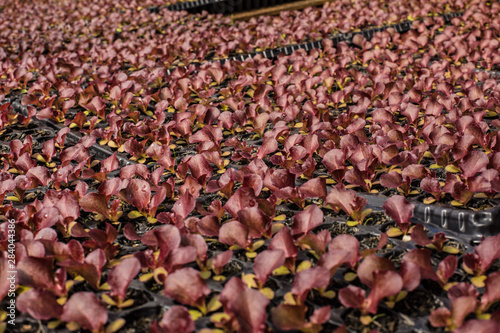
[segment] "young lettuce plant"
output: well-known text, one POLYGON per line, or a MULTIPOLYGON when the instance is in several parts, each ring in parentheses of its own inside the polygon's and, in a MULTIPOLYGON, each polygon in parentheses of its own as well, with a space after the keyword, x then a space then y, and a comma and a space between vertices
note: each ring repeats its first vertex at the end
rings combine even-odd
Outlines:
POLYGON ((102 249, 106 255, 106 257, 109 260, 113 259, 118 251, 118 245, 114 243, 118 235, 118 232, 115 227, 108 223, 106 223, 106 229, 104 230, 99 229, 95 228, 88 231, 84 230, 82 224, 75 224, 71 229, 71 236, 78 238, 89 237, 90 239, 83 242, 82 246, 91 250, 102 249))
POLYGON ((246 283, 248 287, 258 289, 267 297, 271 300, 274 298, 274 293, 272 289, 264 286, 267 280, 273 271, 283 265, 285 261, 284 252, 280 250, 265 250, 257 255, 254 262, 254 270, 255 274, 244 274, 242 277, 242 281, 246 283))
POLYGON ((440 232, 435 234, 432 239, 429 239, 424 230, 424 226, 421 224, 417 224, 412 228, 411 233, 411 238, 414 243, 421 246, 436 250, 438 252, 444 252, 452 254, 456 254, 460 252, 460 250, 454 247, 447 245, 443 245, 446 243, 447 239, 444 233, 440 232))
POLYGON ((43 202, 43 208, 54 208, 57 210, 52 210, 59 216, 53 221, 56 221, 55 224, 64 234, 68 234, 72 227, 76 223, 76 219, 80 216, 80 211, 78 201, 73 195, 73 192, 68 189, 62 191, 48 190, 45 195, 43 202))
POLYGON ((395 170, 390 172, 386 174, 381 175, 380 180, 381 185, 388 188, 397 188, 399 192, 407 196, 411 194, 418 194, 419 192, 414 190, 413 192, 411 189, 411 182, 416 179, 422 179, 429 173, 424 166, 420 164, 412 164, 401 170, 395 170))
POLYGON ((211 303, 207 308, 207 306, 205 298, 211 293, 211 289, 207 285, 205 281, 197 270, 189 267, 185 267, 167 275, 164 286, 164 294, 182 304, 197 308, 201 314, 192 312, 193 315, 198 316, 205 315, 209 312, 213 311, 211 303))
POLYGON ((326 203, 332 207, 338 213, 341 209, 353 219, 346 222, 348 226, 355 226, 359 224, 363 224, 365 218, 373 211, 370 209, 362 209, 367 204, 367 200, 365 198, 357 196, 355 191, 346 189, 343 184, 338 184, 331 189, 326 198, 326 203))
POLYGON ((318 206, 313 204, 309 206, 305 209, 299 212, 294 215, 292 224, 290 229, 291 233, 295 239, 299 239, 307 234, 315 228, 319 226, 323 223, 324 218, 324 214, 318 206))
POLYGON ((125 189, 125 194, 127 202, 128 202, 140 211, 131 211, 128 216, 131 218, 136 218, 140 216, 145 216, 150 223, 154 223, 158 220, 155 217, 158 206, 165 200, 167 193, 166 189, 163 187, 156 187, 156 194, 151 197, 151 186, 147 181, 136 178, 129 181, 125 189))
POLYGON ((282 250, 285 260, 283 267, 287 269, 290 272, 295 272, 295 264, 298 253, 298 248, 295 244, 294 240, 290 232, 290 230, 287 226, 283 226, 273 237, 268 247, 269 250, 282 250))
POLYGON ((98 219, 99 217, 115 222, 121 217, 123 213, 120 209, 120 200, 116 199, 110 202, 111 196, 118 196, 122 188, 123 184, 120 178, 115 178, 108 180, 104 180, 98 188, 99 193, 91 192, 84 195, 80 200, 80 206, 84 211, 96 213, 98 219))
POLYGON ((303 306, 311 290, 316 289, 322 297, 328 298, 332 299, 335 295, 335 292, 326 290, 330 281, 330 276, 327 269, 319 266, 313 267, 311 261, 303 261, 297 269, 293 285, 291 291, 284 295, 285 304, 303 306))
POLYGON ((492 333, 500 331, 500 324, 498 324, 498 320, 483 320, 471 319, 464 322, 461 327, 454 330, 455 333, 466 333, 470 332, 487 333, 492 333))
POLYGON ((109 294, 103 294, 101 297, 104 302, 110 305, 118 307, 120 309, 133 305, 134 301, 133 299, 125 300, 127 288, 131 282, 140 271, 141 267, 140 261, 134 257, 133 257, 122 260, 118 265, 113 267, 109 272, 107 281, 107 285, 111 291, 109 294))
MULTIPOLYGON (((68 259, 62 261, 58 263, 59 266, 64 267, 67 272, 75 277, 75 281, 78 276, 83 277, 88 284, 95 290, 99 290, 101 287, 101 277, 102 271, 107 262, 106 255, 102 249, 96 249, 87 255, 84 260, 68 259)), ((83 247, 79 244, 73 243, 72 247, 75 253, 83 253, 83 247)))
POLYGON ((263 332, 267 318, 267 313, 266 308, 270 300, 259 291, 249 288, 239 277, 232 277, 225 285, 223 290, 219 296, 219 300, 224 309, 224 313, 217 313, 212 316, 211 320, 217 327, 224 328, 228 331, 249 332, 263 332))
POLYGON ((318 333, 323 329, 322 325, 329 320, 331 313, 331 306, 326 306, 315 309, 313 313, 309 318, 309 320, 306 319, 307 307, 303 305, 280 304, 280 305, 272 309, 271 315, 273 324, 280 330, 299 330, 305 333, 318 333))
POLYGON ((360 322, 364 325, 369 325, 376 317, 369 316, 377 314, 377 308, 380 301, 386 297, 398 294, 403 289, 403 281, 400 275, 392 270, 382 269, 373 270, 373 274, 369 277, 366 277, 358 272, 361 282, 370 287, 371 290, 367 298, 366 295, 366 291, 358 287, 352 285, 348 287, 344 288, 339 291, 339 300, 344 306, 357 309, 361 312, 360 322))
POLYGON ((93 333, 112 333, 117 331, 125 325, 125 320, 121 318, 116 320, 104 327, 108 320, 108 315, 106 307, 102 304, 94 293, 90 292, 76 292, 62 305, 58 304, 61 300, 57 300, 55 295, 45 290, 35 289, 30 289, 20 295, 18 299, 18 308, 20 311, 27 312, 34 318, 41 320, 56 319, 49 322, 49 326, 54 329, 58 327, 61 322, 66 322, 66 328, 72 331, 80 329, 88 330, 93 333))
POLYGON ((472 150, 460 160, 459 166, 462 172, 461 176, 451 175, 447 176, 446 183, 443 189, 443 191, 451 194, 455 200, 451 204, 457 206, 466 205, 470 200, 475 192, 487 192, 491 187, 490 182, 487 181, 487 178, 477 174, 486 172, 489 161, 488 156, 484 152, 472 150))
POLYGON ((215 275, 213 278, 216 281, 223 281, 227 278, 222 275, 223 269, 226 264, 230 261, 233 255, 233 250, 228 250, 223 252, 208 260, 206 266, 200 268, 203 270, 200 274, 204 279, 208 279, 211 274, 209 270, 211 269, 215 275))
POLYGON ((486 278, 486 273, 488 269, 500 256, 500 234, 495 236, 490 236, 485 238, 478 246, 474 247, 474 253, 465 253, 463 260, 463 269, 470 275, 472 275, 471 282, 477 287, 484 287, 484 281, 486 278))
POLYGON ((16 302, 18 311, 27 312, 32 317, 38 320, 47 320, 55 318, 58 319, 62 315, 63 308, 57 301, 56 295, 50 291, 42 289, 32 288, 18 295, 16 302))
POLYGON ((145 233, 141 238, 142 243, 149 246, 151 248, 144 251, 135 253, 134 256, 141 261, 141 267, 146 267, 152 270, 152 272, 142 275, 140 281, 146 281, 154 277, 159 284, 164 283, 165 278, 171 273, 182 267, 186 264, 196 261, 198 254, 197 250, 193 245, 180 246, 183 239, 180 230, 174 225, 168 224, 151 230, 145 233), (154 253, 158 250, 157 254, 154 253))
POLYGON ((432 252, 428 249, 414 249, 403 255, 402 263, 405 267, 405 274, 408 276, 412 275, 415 276, 419 276, 423 279, 429 279, 435 281, 441 285, 444 289, 448 289, 453 286, 453 282, 449 283, 449 279, 454 275, 458 264, 458 260, 456 256, 450 255, 446 257, 439 263, 436 272, 431 263, 431 256, 432 252))
POLYGON ((409 240, 409 237, 407 237, 407 233, 411 224, 410 220, 413 216, 413 212, 415 208, 415 206, 402 196, 397 195, 390 198, 384 203, 383 207, 387 215, 393 219, 396 223, 397 227, 391 227, 387 232, 388 237, 397 237, 403 235, 403 240, 409 240))
POLYGON ((500 301, 500 292, 498 287, 498 283, 500 283, 500 272, 493 272, 488 275, 484 282, 486 292, 481 296, 481 304, 480 313, 483 315, 479 316, 483 319, 489 319, 491 316, 485 312, 491 308, 491 306, 500 301))
MULTIPOLYGON (((64 304, 63 311, 60 320, 67 323, 67 327, 75 330, 80 328, 88 330, 94 333, 99 333, 104 332, 104 326, 108 320, 108 315, 106 307, 102 304, 95 294, 91 292, 77 292, 70 297, 68 301, 64 304)), ((122 319, 120 322, 112 323, 110 325, 117 325, 118 329, 126 323, 122 319)))
MULTIPOLYGON (((450 308, 442 307, 435 310, 430 314, 429 321, 433 327, 444 327, 448 330, 454 332, 458 329, 463 328, 463 323, 468 315, 475 312, 479 315, 478 311, 481 312, 481 307, 477 298, 479 294, 473 286, 467 283, 460 283, 455 285, 448 290, 448 296, 451 301, 450 308)), ((488 305, 489 300, 487 300, 488 296, 483 296, 481 301, 485 300, 483 306, 488 305)), ((486 310, 486 307, 482 309, 486 310)))
POLYGON ((180 333, 190 333, 195 331, 195 324, 191 317, 188 309, 183 306, 174 305, 167 310, 162 317, 161 321, 154 321, 151 327, 151 333, 175 332, 180 333))
POLYGON ((255 258, 257 254, 256 250, 264 245, 264 240, 261 240, 254 242, 253 241, 256 237, 252 235, 248 227, 245 225, 237 221, 231 221, 223 224, 219 231, 218 237, 219 241, 225 244, 230 245, 233 250, 240 248, 246 249, 246 256, 250 258, 255 258))
POLYGON ((321 178, 313 178, 305 183, 300 187, 288 187, 282 188, 275 192, 274 192, 278 199, 290 201, 296 204, 299 208, 303 209, 305 206, 306 198, 319 198, 324 199, 326 196, 326 180, 321 178))
POLYGON ((330 277, 333 277, 336 271, 343 265, 345 265, 352 269, 355 269, 361 257, 359 250, 359 242, 355 236, 344 234, 340 234, 331 240, 328 245, 328 252, 324 253, 320 258, 318 264, 320 266, 328 269, 330 273, 330 277))
POLYGON ((264 244, 264 240, 260 240, 254 243, 252 240, 263 237, 270 238, 272 235, 272 218, 263 211, 273 210, 269 213, 274 214, 274 202, 271 200, 261 199, 257 199, 252 188, 239 188, 231 197, 223 208, 233 216, 235 220, 224 223, 219 230, 219 241, 231 246, 236 245, 247 250, 247 257, 254 258, 258 254, 254 252, 264 244))
POLYGON ((45 141, 42 145, 42 153, 40 154, 33 154, 33 157, 37 159, 39 162, 44 163, 46 167, 53 168, 56 166, 56 163, 52 161, 52 158, 57 155, 56 154, 55 138, 50 140, 45 141))

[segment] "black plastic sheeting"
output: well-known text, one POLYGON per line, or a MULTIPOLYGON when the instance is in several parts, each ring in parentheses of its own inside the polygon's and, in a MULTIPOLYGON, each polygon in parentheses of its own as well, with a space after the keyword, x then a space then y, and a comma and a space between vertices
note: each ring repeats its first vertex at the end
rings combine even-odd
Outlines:
POLYGON ((197 0, 193 1, 187 1, 164 6, 149 7, 148 10, 157 13, 163 8, 173 11, 181 11, 185 10, 194 13, 201 13, 202 11, 206 11, 211 14, 228 14, 259 9, 286 3, 292 3, 300 0, 197 0))

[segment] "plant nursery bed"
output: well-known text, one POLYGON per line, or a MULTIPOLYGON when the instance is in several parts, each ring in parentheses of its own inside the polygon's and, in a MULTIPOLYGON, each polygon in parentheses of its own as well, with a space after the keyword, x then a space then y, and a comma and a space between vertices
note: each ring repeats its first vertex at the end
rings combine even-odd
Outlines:
MULTIPOLYGON (((218 15, 167 10, 160 0, 126 2, 80 0, 71 2, 39 1, 1 4, 0 10, 0 134, 0 332, 153 332, 255 332, 500 332, 500 205, 500 85, 496 72, 500 63, 500 4, 487 1, 386 1, 348 0, 236 22, 218 15)), ((201 2, 178 2, 184 9, 201 2)), ((247 4, 231 2, 231 6, 243 8, 247 4)))

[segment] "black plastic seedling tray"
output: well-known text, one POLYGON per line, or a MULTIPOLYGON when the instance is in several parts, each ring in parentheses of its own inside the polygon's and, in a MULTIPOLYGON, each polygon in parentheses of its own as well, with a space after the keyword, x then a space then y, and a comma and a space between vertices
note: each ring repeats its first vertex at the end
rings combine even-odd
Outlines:
POLYGON ((431 223, 445 230, 450 230, 465 235, 474 239, 479 239, 483 237, 494 235, 500 233, 500 207, 481 211, 470 211, 437 205, 428 205, 416 202, 415 204, 414 217, 422 221, 427 224, 431 223))
MULTIPOLYGON (((438 204, 425 204, 415 201, 411 201, 415 208, 413 214, 416 221, 425 223, 443 231, 446 233, 450 231, 467 242, 473 242, 487 236, 495 235, 500 233, 500 206, 480 211, 474 211, 456 208, 451 206, 438 204)), ((388 197, 381 195, 377 195, 362 193, 357 195, 364 197, 370 206, 382 209, 382 207, 388 197)))

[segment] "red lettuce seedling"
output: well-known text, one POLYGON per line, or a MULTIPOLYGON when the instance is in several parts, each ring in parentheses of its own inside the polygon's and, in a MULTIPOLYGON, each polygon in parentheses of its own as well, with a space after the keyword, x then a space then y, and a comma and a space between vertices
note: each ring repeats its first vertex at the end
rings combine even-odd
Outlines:
POLYGON ((341 183, 347 170, 346 163, 347 156, 343 150, 339 149, 332 149, 326 153, 323 157, 322 163, 323 163, 333 177, 337 182, 341 183))
POLYGON ((413 216, 413 212, 416 207, 402 196, 397 195, 390 198, 384 203, 383 207, 387 215, 393 219, 397 223, 398 228, 390 228, 387 232, 388 236, 393 237, 397 237, 401 235, 406 235, 409 228, 411 224, 410 220, 413 216))
POLYGON ((322 230, 316 234, 312 231, 308 233, 297 241, 297 243, 302 249, 309 250, 309 253, 318 259, 327 251, 327 247, 331 240, 331 233, 327 230, 322 230))
POLYGON ((450 300, 463 296, 472 296, 476 298, 479 296, 479 293, 475 287, 471 284, 465 282, 461 282, 456 284, 455 284, 448 289, 447 293, 450 300))
MULTIPOLYGON (((184 239, 183 246, 180 246, 182 239, 179 229, 173 225, 165 225, 158 228, 150 230, 142 236, 141 241, 145 244, 156 250, 159 248, 159 254, 154 256, 152 251, 147 250, 136 256, 141 262, 141 265, 151 268, 155 277, 158 281, 158 275, 165 275, 172 272, 186 264, 197 260, 198 256, 198 252, 203 252, 203 249, 197 250, 192 244, 196 245, 197 241, 192 237, 188 237, 184 239)), ((200 258, 203 260, 201 253, 200 258)))
POLYGON ((500 300, 500 291, 498 287, 500 282, 500 272, 493 272, 495 273, 490 273, 487 277, 484 282, 486 291, 481 298, 481 309, 483 313, 487 311, 492 305, 500 300))
MULTIPOLYGON (((141 179, 135 178, 127 182, 126 178, 130 178, 135 174, 137 174, 144 178, 151 178, 151 182, 154 184, 158 182, 158 173, 154 172, 150 174, 146 167, 140 168, 139 164, 123 167, 120 173, 120 177, 124 179, 123 183, 126 185, 125 190, 121 192, 119 196, 138 209, 140 211, 131 211, 128 215, 128 217, 133 219, 144 215, 150 223, 154 223, 158 220, 155 218, 158 207, 165 199, 170 190, 169 185, 170 181, 164 182, 163 186, 156 186, 152 188, 148 181, 141 179), (152 191, 156 191, 156 194, 152 196, 152 191)), ((161 168, 156 170, 163 170, 161 168)))
POLYGON ((271 237, 271 224, 272 220, 268 215, 264 214, 262 210, 255 206, 243 209, 238 212, 238 221, 247 227, 249 231, 249 237, 254 238, 259 238, 261 235, 267 238, 271 237))
POLYGON ((269 219, 262 214, 258 208, 254 207, 250 209, 246 209, 243 217, 241 213, 242 221, 248 225, 246 225, 237 221, 230 221, 223 224, 219 231, 219 241, 226 244, 230 245, 232 249, 242 248, 246 250, 246 256, 249 258, 254 258, 258 254, 254 252, 264 244, 264 240, 253 242, 253 239, 261 237, 261 233, 257 230, 262 230, 264 235, 270 235, 271 229, 270 219, 269 219), (251 217, 252 215, 256 218, 255 219, 251 217))
POLYGON ((108 173, 113 171, 119 168, 120 164, 118 159, 116 153, 105 159, 100 161, 101 169, 100 167, 100 172, 96 173, 91 177, 101 182, 105 181, 107 178, 108 173))
POLYGON ((352 285, 348 287, 344 288, 339 291, 339 300, 344 306, 359 309, 362 314, 360 321, 365 325, 369 325, 373 319, 367 313, 376 314, 378 305, 381 300, 386 297, 398 294, 403 289, 403 281, 399 274, 390 270, 375 270, 373 274, 373 281, 370 293, 368 297, 366 297, 366 292, 362 289, 352 285))
POLYGON ((223 243, 227 244, 231 246, 235 245, 235 244, 242 248, 250 248, 252 240, 249 236, 249 232, 247 227, 241 223, 237 221, 231 221, 223 224, 219 231, 219 241, 223 243))
POLYGON ((148 182, 141 179, 136 178, 129 181, 125 190, 127 202, 141 211, 145 211, 151 199, 151 188, 148 182))
MULTIPOLYGON (((234 192, 234 187, 236 176, 234 169, 230 168, 223 173, 218 180, 212 180, 208 181, 206 188, 207 193, 211 193, 219 191, 219 193, 228 198, 232 196, 234 192)), ((260 188, 257 189, 253 187, 256 194, 258 195, 262 186, 262 181, 259 176, 260 184, 260 188)), ((247 185, 244 180, 243 187, 252 187, 247 185)), ((200 187, 201 190, 201 184, 200 187)))
POLYGON ((261 292, 249 288, 237 277, 233 277, 227 282, 219 296, 219 301, 222 303, 225 313, 230 316, 228 323, 234 331, 256 333, 265 331, 265 323, 267 319, 267 315, 266 308, 270 301, 261 292))
POLYGON ((439 252, 443 252, 443 251, 448 253, 455 254, 459 253, 458 249, 454 247, 444 245, 447 239, 444 233, 440 232, 435 234, 432 239, 429 239, 424 230, 424 226, 421 224, 416 224, 411 230, 411 238, 414 243, 418 245, 434 249, 439 252))
POLYGON ((418 194, 418 191, 411 191, 411 182, 416 179, 422 179, 429 173, 424 166, 420 164, 410 164, 401 171, 403 172, 394 171, 384 174, 380 177, 380 182, 382 186, 390 188, 397 188, 406 195, 414 194, 418 194))
POLYGON ((53 207, 57 208, 59 212, 59 222, 57 225, 61 227, 65 233, 68 230, 69 224, 75 221, 80 215, 80 208, 77 199, 73 196, 72 191, 66 189, 62 191, 48 190, 45 195, 43 202, 43 206, 48 208, 53 207))
POLYGON ((452 332, 457 333, 467 333, 471 332, 480 333, 495 333, 500 331, 500 324, 498 324, 498 321, 488 320, 482 320, 472 319, 465 322, 461 327, 457 328, 452 332))
POLYGON ((254 262, 254 268, 255 276, 261 287, 265 284, 272 271, 284 264, 285 259, 283 251, 279 250, 266 250, 258 254, 254 262))
POLYGON ((7 193, 12 192, 16 187, 16 181, 12 179, 12 177, 9 173, 3 172, 0 175, 0 205, 3 206, 4 199, 7 193))
POLYGON ((63 311, 63 307, 57 303, 56 295, 47 290, 33 289, 29 289, 18 296, 16 301, 18 310, 20 311, 29 313, 32 317, 38 320, 47 320, 60 317, 63 311))
POLYGON ((134 301, 133 299, 125 300, 127 288, 133 279, 141 270, 141 265, 138 259, 133 257, 124 260, 110 270, 108 276, 107 282, 111 290, 110 294, 103 294, 102 297, 103 301, 110 305, 120 308, 124 308, 133 305, 134 301))
POLYGON ((63 267, 54 271, 54 258, 40 258, 29 256, 25 256, 17 263, 18 279, 19 285, 27 286, 51 291, 58 296, 66 295, 67 290, 65 285, 66 281, 66 276, 67 274, 63 267))
POLYGON ((167 310, 164 314, 160 322, 154 321, 151 327, 151 333, 190 333, 195 331, 195 325, 187 308, 183 306, 174 305, 167 310))
MULTIPOLYGON (((190 213, 195 209, 196 205, 196 201, 195 197, 188 192, 184 192, 178 199, 174 204, 172 208, 173 216, 172 221, 177 227, 182 228, 185 220, 190 213)), ((159 215, 159 218, 162 218, 166 215, 159 215)))
MULTIPOLYGON (((357 269, 357 275, 362 283, 366 285, 372 289, 376 282, 375 279, 375 272, 380 271, 395 271, 395 268, 393 264, 389 259, 380 257, 372 254, 365 257, 357 269)), ((388 307, 393 308, 396 302, 400 301, 406 296, 406 292, 402 291, 394 295, 388 297, 386 304, 388 307)), ((403 277, 402 278, 403 284, 403 288, 405 288, 405 281, 403 277)))
POLYGON ((461 170, 462 168, 463 175, 467 181, 472 177, 479 173, 480 173, 486 170, 489 162, 488 155, 484 152, 476 150, 472 150, 461 160, 460 165, 461 170))
POLYGON ((241 279, 250 287, 259 289, 264 295, 270 299, 274 299, 274 291, 270 288, 265 288, 264 286, 268 278, 274 270, 280 267, 284 264, 285 260, 283 251, 279 250, 265 250, 257 255, 254 262, 254 270, 255 274, 244 274, 241 279))
POLYGON ((446 182, 443 188, 443 192, 451 194, 451 195, 455 200, 450 203, 455 206, 459 206, 467 204, 470 200, 474 194, 471 189, 467 183, 462 181, 459 177, 453 174, 447 174, 446 182))
POLYGON ((291 232, 294 238, 298 239, 302 237, 308 233, 313 229, 317 227, 323 223, 324 214, 319 207, 315 205, 311 205, 305 209, 295 214, 293 218, 293 222, 291 228, 291 232))
POLYGON ((295 175, 284 169, 269 169, 267 171, 263 181, 264 181, 264 185, 272 191, 278 191, 281 189, 288 187, 295 188, 295 175))
POLYGON ((351 268, 355 268, 358 262, 361 257, 359 251, 359 242, 355 236, 341 234, 332 239, 328 246, 328 252, 322 255, 318 263, 322 267, 327 268, 330 273, 330 277, 334 275, 338 268, 345 264, 351 268))
POLYGON ((374 273, 377 271, 395 271, 394 264, 389 259, 380 257, 375 255, 369 255, 360 263, 357 269, 357 275, 361 282, 370 288, 373 288, 374 284, 376 283, 374 273))
POLYGON ((168 275, 164 283, 165 287, 164 292, 167 296, 174 299, 180 303, 198 308, 203 314, 207 314, 205 299, 211 292, 205 281, 197 270, 187 267, 178 270, 168 275))
POLYGON ((232 195, 223 207, 233 218, 238 218, 238 212, 243 209, 250 207, 257 206, 257 199, 252 188, 240 188, 232 195))
POLYGON ((190 171, 192 176, 200 183, 204 189, 208 180, 212 177, 213 171, 211 166, 207 159, 202 154, 198 154, 191 157, 187 160, 187 165, 190 171))
POLYGON ((272 309, 271 315, 274 326, 281 330, 299 330, 302 332, 308 332, 313 333, 320 332, 324 323, 329 320, 331 313, 331 306, 326 306, 316 309, 307 322, 306 317, 307 307, 303 305, 280 304, 280 305, 272 309))
POLYGON ((426 198, 424 199, 424 203, 429 204, 435 201, 439 201, 443 196, 444 194, 440 184, 439 180, 433 177, 429 176, 427 176, 421 180, 420 185, 421 189, 426 192, 430 193, 434 198, 430 197, 431 198, 426 198))
MULTIPOLYGON (((74 259, 67 259, 59 263, 58 265, 65 268, 68 273, 75 275, 79 275, 83 277, 92 288, 99 291, 102 269, 107 264, 106 256, 105 252, 101 249, 96 249, 87 255, 87 257, 81 262, 74 259)), ((83 248, 81 248, 82 254, 83 257, 83 248)))
POLYGON ((71 322, 76 323, 78 327, 95 332, 101 332, 108 319, 108 315, 106 307, 102 304, 95 294, 91 292, 77 292, 70 297, 68 301, 64 305, 61 320, 65 322, 71 322))
POLYGON ((402 260, 403 264, 410 262, 414 264, 405 268, 416 271, 414 274, 419 274, 422 279, 430 279, 438 282, 441 286, 445 287, 449 280, 454 274, 457 268, 458 262, 457 257, 450 255, 441 261, 438 266, 437 271, 434 271, 431 262, 431 251, 427 249, 413 249, 405 254, 402 260))
POLYGON ((102 215, 102 217, 111 221, 117 221, 121 216, 123 212, 119 210, 120 204, 120 200, 114 200, 108 207, 108 200, 104 194, 100 194, 91 192, 86 194, 80 201, 80 206, 84 211, 96 213, 102 215))
POLYGON ((274 235, 268 247, 269 250, 281 250, 285 258, 284 266, 291 272, 295 272, 295 261, 298 254, 298 248, 295 244, 292 236, 288 227, 284 226, 274 235))
POLYGON ((495 236, 490 236, 484 239, 478 246, 474 247, 475 253, 465 253, 463 260, 463 269, 469 274, 473 276, 470 281, 477 287, 483 287, 486 276, 484 275, 488 269, 500 256, 500 234, 495 236))
POLYGON ((117 229, 110 224, 106 222, 106 230, 103 230, 95 228, 87 232, 83 229, 81 224, 75 224, 71 230, 72 236, 77 237, 90 237, 90 240, 87 240, 82 243, 83 247, 88 248, 93 250, 97 249, 101 249, 105 252, 107 259, 113 259, 118 251, 118 245, 114 243, 118 235, 117 229))
MULTIPOLYGON (((207 264, 205 269, 209 269, 211 268, 215 275, 213 279, 217 281, 221 280, 225 280, 225 278, 222 274, 224 266, 231 260, 233 254, 233 250, 228 250, 217 255, 213 258, 208 260, 207 264)), ((202 277, 207 278, 211 275, 209 271, 201 271, 202 277)))
POLYGON ((433 327, 446 327, 450 331, 454 331, 456 329, 461 327, 465 319, 469 314, 474 312, 476 308, 478 302, 475 296, 461 296, 454 298, 451 302, 451 308, 442 307, 435 310, 430 314, 429 319, 430 322, 433 327))
POLYGON ((291 292, 285 295, 286 304, 299 305, 303 305, 309 293, 313 289, 317 289, 322 295, 329 296, 333 296, 331 292, 330 293, 326 291, 330 281, 330 276, 329 271, 325 268, 319 266, 315 267, 310 267, 300 271, 295 276, 295 277, 291 292))
POLYGON ((347 225, 351 226, 355 226, 359 224, 362 224, 364 220, 372 211, 371 209, 362 209, 367 204, 367 200, 365 198, 357 196, 355 191, 346 189, 343 184, 338 184, 331 189, 326 199, 326 203, 329 204, 337 213, 341 209, 353 219, 351 221, 347 221, 347 225))

